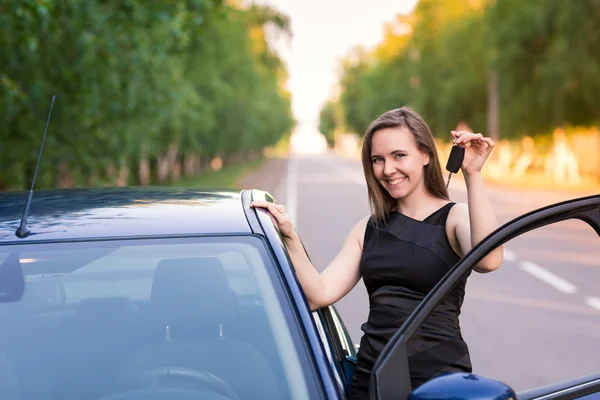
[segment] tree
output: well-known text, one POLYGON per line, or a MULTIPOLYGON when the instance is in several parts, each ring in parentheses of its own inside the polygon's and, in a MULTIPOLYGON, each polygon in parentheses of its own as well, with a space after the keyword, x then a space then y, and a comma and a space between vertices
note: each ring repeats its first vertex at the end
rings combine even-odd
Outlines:
MULTIPOLYGON (((230 162, 247 158, 289 134, 293 125, 289 93, 282 89, 286 75, 285 67, 265 38, 264 27, 268 25, 290 34, 288 17, 267 7, 242 7, 218 0, 174 0, 167 2, 145 2, 125 0, 119 2, 66 0, 10 0, 0 5, 0 119, 0 189, 25 188, 30 184, 51 95, 57 96, 36 187, 56 186, 67 178, 78 185, 114 183, 118 175, 127 177, 127 170, 136 171, 144 161, 150 166, 154 180, 167 180, 166 172, 191 159, 206 165, 216 155, 230 162)), ((125 183, 137 183, 138 174, 130 174, 125 183)))

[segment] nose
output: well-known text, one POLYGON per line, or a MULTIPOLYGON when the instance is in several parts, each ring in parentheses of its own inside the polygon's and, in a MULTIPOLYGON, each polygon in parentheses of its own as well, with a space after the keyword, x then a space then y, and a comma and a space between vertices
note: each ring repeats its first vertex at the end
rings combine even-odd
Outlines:
POLYGON ((383 171, 384 175, 389 176, 393 175, 394 174, 396 169, 393 164, 394 163, 387 161, 389 162, 384 162, 384 167, 383 171))

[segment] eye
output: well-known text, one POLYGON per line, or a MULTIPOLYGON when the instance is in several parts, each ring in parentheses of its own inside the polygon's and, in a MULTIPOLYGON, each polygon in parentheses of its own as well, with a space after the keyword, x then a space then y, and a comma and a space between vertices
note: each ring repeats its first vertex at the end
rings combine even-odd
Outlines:
POLYGON ((381 157, 374 157, 373 159, 372 157, 372 162, 375 163, 376 163, 383 160, 382 159, 381 157))
POLYGON ((400 158, 405 156, 405 154, 400 153, 396 153, 398 154, 395 154, 395 158, 400 158))

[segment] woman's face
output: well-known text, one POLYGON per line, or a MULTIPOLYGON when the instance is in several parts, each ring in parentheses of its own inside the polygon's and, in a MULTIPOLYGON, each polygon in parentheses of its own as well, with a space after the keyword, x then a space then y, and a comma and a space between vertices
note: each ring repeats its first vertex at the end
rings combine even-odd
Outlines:
POLYGON ((402 198, 413 192, 419 185, 423 184, 423 176, 424 166, 429 163, 429 156, 419 150, 413 135, 407 128, 395 128, 382 129, 375 132, 372 138, 371 147, 371 159, 374 176, 384 189, 388 191, 393 198, 398 199, 402 198))

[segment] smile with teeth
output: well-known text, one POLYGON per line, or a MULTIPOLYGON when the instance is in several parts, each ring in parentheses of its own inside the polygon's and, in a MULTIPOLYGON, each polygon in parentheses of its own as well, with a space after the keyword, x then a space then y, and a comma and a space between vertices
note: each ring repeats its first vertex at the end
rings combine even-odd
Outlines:
POLYGON ((389 185, 393 185, 391 186, 397 185, 405 181, 406 177, 401 177, 403 178, 398 178, 393 180, 389 180, 387 181, 389 185))

